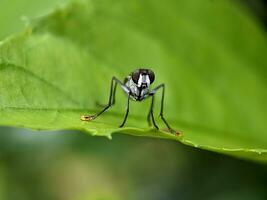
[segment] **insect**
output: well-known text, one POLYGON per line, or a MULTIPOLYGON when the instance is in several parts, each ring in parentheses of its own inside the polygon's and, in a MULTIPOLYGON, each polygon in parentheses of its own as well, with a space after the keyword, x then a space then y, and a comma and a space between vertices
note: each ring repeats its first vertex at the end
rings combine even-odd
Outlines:
POLYGON ((82 115, 80 120, 86 121, 90 121, 95 119, 107 110, 113 105, 115 104, 115 98, 117 85, 119 85, 126 94, 127 95, 127 99, 126 112, 122 124, 118 127, 123 127, 127 119, 129 111, 129 104, 130 100, 138 101, 142 101, 147 98, 151 96, 151 104, 147 118, 148 123, 151 127, 151 119, 155 129, 159 129, 155 121, 154 115, 153 110, 154 112, 154 99, 156 92, 162 89, 161 101, 160 116, 170 132, 176 134, 180 134, 180 133, 171 128, 164 117, 163 113, 164 103, 165 85, 164 83, 157 86, 153 89, 150 89, 150 85, 154 82, 155 76, 154 72, 150 69, 137 69, 130 74, 130 75, 125 78, 123 84, 120 80, 113 76, 111 82, 109 98, 108 103, 100 112, 94 115, 82 115))

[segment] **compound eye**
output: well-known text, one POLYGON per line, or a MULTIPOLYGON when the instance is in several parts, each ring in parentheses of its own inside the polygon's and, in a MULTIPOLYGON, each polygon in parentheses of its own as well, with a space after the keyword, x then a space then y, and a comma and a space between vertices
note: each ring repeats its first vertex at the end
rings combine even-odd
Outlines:
POLYGON ((150 78, 150 84, 152 84, 153 83, 155 79, 155 75, 153 71, 152 70, 148 70, 149 80, 150 78))
POLYGON ((133 81, 134 81, 135 84, 138 84, 138 82, 140 75, 140 70, 135 70, 132 74, 131 76, 133 81))

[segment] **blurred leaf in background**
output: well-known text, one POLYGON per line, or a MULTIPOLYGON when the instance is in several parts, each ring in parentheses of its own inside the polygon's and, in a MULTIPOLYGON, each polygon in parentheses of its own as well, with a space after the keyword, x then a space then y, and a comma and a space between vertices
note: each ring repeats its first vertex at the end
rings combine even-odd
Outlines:
POLYGON ((18 199, 25 200, 33 199, 46 200, 100 200, 104 199, 119 200, 127 199, 132 200, 141 200, 152 199, 156 200, 175 199, 192 200, 196 199, 219 200, 227 199, 238 200, 265 200, 267 196, 266 188, 267 182, 267 171, 266 166, 254 164, 250 162, 242 161, 221 155, 204 151, 200 151, 183 145, 173 141, 116 135, 111 142, 104 138, 95 137, 89 138, 85 135, 78 132, 32 132, 19 129, 1 128, 0 141, 0 172, 1 180, 0 184, 2 199, 14 200, 18 199))

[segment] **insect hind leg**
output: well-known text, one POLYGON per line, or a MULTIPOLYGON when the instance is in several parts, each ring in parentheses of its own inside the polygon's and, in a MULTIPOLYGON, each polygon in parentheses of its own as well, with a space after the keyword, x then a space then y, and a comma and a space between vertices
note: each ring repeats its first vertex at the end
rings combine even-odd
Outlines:
MULTIPOLYGON (((153 95, 154 97, 154 95, 158 90, 162 88, 161 104, 160 113, 160 117, 164 123, 167 127, 170 132, 174 134, 180 134, 180 132, 176 131, 173 129, 171 127, 168 123, 164 117, 163 113, 164 109, 164 105, 165 89, 165 84, 161 84, 159 85, 151 91, 151 95, 153 95)), ((153 118, 152 119, 153 121, 153 118)))

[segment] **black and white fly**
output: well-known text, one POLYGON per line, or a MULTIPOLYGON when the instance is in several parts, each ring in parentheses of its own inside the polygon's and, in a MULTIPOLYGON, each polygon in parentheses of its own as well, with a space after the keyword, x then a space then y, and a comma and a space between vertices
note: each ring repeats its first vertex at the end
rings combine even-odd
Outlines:
POLYGON ((155 89, 150 90, 150 85, 155 81, 155 75, 153 71, 149 69, 137 69, 130 74, 130 75, 126 77, 123 83, 115 77, 113 75, 111 82, 110 92, 108 104, 98 113, 94 115, 82 115, 80 120, 86 121, 90 121, 95 119, 103 113, 113 105, 115 104, 115 97, 117 85, 119 85, 122 89, 127 95, 127 103, 125 116, 123 121, 120 127, 123 127, 127 119, 129 111, 129 103, 130 99, 136 101, 141 101, 151 96, 151 104, 149 112, 147 118, 149 124, 151 127, 151 118, 153 124, 156 129, 159 129, 155 121, 153 112, 154 108, 154 97, 157 91, 162 88, 162 90, 160 116, 170 132, 176 134, 180 133, 174 130, 173 130, 167 122, 163 115, 164 102, 165 84, 161 84, 154 88, 155 89))

